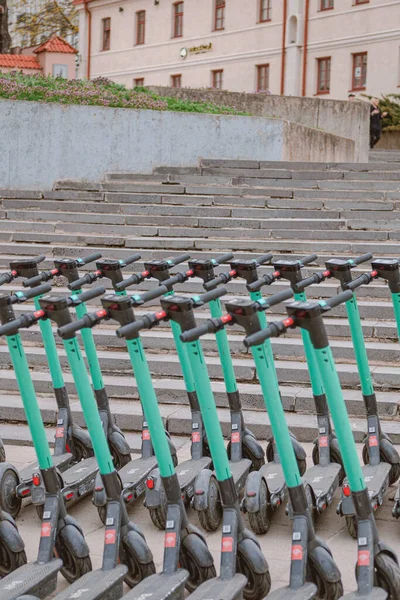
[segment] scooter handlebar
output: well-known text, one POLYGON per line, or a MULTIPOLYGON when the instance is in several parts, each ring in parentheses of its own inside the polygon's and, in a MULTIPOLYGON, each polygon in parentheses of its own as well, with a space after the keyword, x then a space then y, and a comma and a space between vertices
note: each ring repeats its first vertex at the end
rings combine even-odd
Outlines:
POLYGON ((42 262, 46 259, 46 256, 42 254, 43 255, 39 255, 32 260, 37 264, 41 263, 42 262))
POLYGON ((97 286, 99 287, 96 287, 81 293, 73 298, 74 301, 78 301, 79 303, 83 303, 95 298, 103 295, 106 293, 106 289, 102 286, 97 286))
MULTIPOLYGON (((60 327, 57 331, 61 338, 65 339, 69 338, 82 329, 87 328, 91 328, 96 323, 102 319, 96 314, 87 314, 80 319, 60 327)), ((106 311, 104 311, 104 316, 106 316, 106 311)))
POLYGON ((183 343, 192 342, 197 340, 201 337, 209 333, 213 333, 217 332, 220 328, 219 323, 220 319, 209 319, 203 324, 181 333, 180 338, 183 343))
POLYGON ((226 263, 234 259, 234 254, 232 253, 227 253, 222 255, 221 255, 212 260, 214 261, 213 262, 218 264, 219 265, 226 263))
POLYGON ((190 259, 190 254, 186 253, 179 255, 171 259, 169 259, 169 263, 174 266, 175 266, 181 263, 185 262, 190 259))
POLYGON ((94 253, 92 254, 87 256, 83 258, 79 258, 75 260, 78 262, 82 265, 85 265, 100 259, 102 258, 102 254, 100 253, 94 253))
POLYGON ((271 296, 267 299, 260 302, 260 306, 261 310, 267 310, 267 309, 293 297, 293 290, 290 288, 288 288, 271 296))
POLYGON ((130 277, 122 281, 115 284, 115 290, 117 291, 121 291, 125 290, 129 286, 141 283, 145 278, 142 272, 137 274, 134 274, 130 277))
POLYGON ((4 273, 1 275, 0 276, 0 285, 7 284, 5 283, 10 283, 14 278, 14 277, 11 272, 7 272, 9 273, 4 273))
POLYGON ((331 309, 350 300, 352 298, 353 294, 351 290, 347 290, 345 291, 340 293, 332 298, 331 298, 324 302, 323 307, 324 308, 328 307, 327 310, 331 309))
POLYGON ((274 256, 270 253, 267 253, 258 257, 255 259, 258 265, 262 265, 268 263, 270 263, 273 257, 274 256))
POLYGON ((224 287, 219 287, 219 288, 212 290, 200 295, 199 298, 202 304, 205 304, 210 302, 211 301, 216 300, 221 297, 227 293, 227 289, 224 287))
POLYGON ((132 295, 131 298, 132 302, 137 305, 141 305, 152 300, 160 297, 169 292, 169 290, 166 286, 162 285, 151 290, 137 295, 132 295))
POLYGON ((97 280, 99 277, 99 273, 94 272, 96 273, 88 273, 83 276, 80 278, 68 284, 68 288, 73 291, 81 289, 85 284, 90 284, 97 280))
POLYGON ((366 254, 360 256, 354 259, 353 262, 356 265, 362 264, 362 263, 370 261, 373 257, 374 256, 370 253, 366 253, 366 254))
POLYGON ((316 261, 318 257, 316 254, 313 254, 309 255, 300 260, 300 263, 304 266, 316 261))
POLYGON ((23 315, 17 319, 9 322, 1 326, 0 327, 0 336, 6 336, 13 335, 18 332, 19 328, 23 326, 24 325, 26 320, 25 315, 23 315))
POLYGON ((122 259, 124 264, 120 266, 127 266, 134 263, 141 259, 141 255, 140 253, 136 253, 126 259, 122 259))
POLYGON ((204 290, 205 288, 208 292, 209 291, 216 289, 219 285, 228 283, 235 275, 236 271, 231 271, 228 273, 224 273, 215 278, 210 281, 203 284, 204 290))
POLYGON ((34 298, 40 295, 43 295, 50 292, 52 288, 51 284, 47 283, 42 284, 42 285, 34 287, 23 292, 20 292, 16 294, 14 294, 14 297, 25 298, 21 301, 29 300, 28 299, 34 298))
POLYGON ((266 274, 256 281, 251 283, 247 285, 247 290, 250 292, 256 292, 260 290, 264 285, 269 285, 275 281, 275 279, 271 273, 270 274, 266 274))

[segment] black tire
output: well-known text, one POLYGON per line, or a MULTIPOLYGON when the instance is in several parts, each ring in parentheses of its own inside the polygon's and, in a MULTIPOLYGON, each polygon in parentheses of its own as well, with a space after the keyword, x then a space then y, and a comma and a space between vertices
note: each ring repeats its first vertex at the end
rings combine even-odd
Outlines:
MULTIPOLYGON (((304 457, 304 459, 296 457, 297 464, 299 469, 300 475, 303 476, 306 471, 307 467, 306 459, 304 457)), ((272 439, 268 444, 266 450, 267 461, 269 462, 273 462, 274 458, 274 452, 272 439)))
POLYGON ((73 461, 76 463, 94 456, 93 448, 87 447, 79 438, 73 437, 73 461))
POLYGON ((160 505, 154 508, 149 508, 149 511, 151 519, 156 528, 163 531, 166 525, 167 509, 167 501, 164 489, 162 485, 161 485, 159 490, 160 494, 160 505))
POLYGON ((3 474, 0 483, 0 507, 14 518, 16 518, 21 509, 22 500, 17 496, 16 489, 19 483, 20 483, 18 475, 11 469, 6 469, 3 474))
POLYGON ((105 506, 97 506, 98 514, 101 521, 104 526, 106 523, 107 509, 107 505, 103 505, 105 506))
POLYGON ((345 517, 346 521, 346 526, 349 534, 353 539, 357 539, 358 527, 357 520, 355 516, 354 515, 352 516, 347 516, 345 517))
POLYGON ((76 556, 66 540, 57 536, 54 555, 62 559, 63 565, 61 569, 61 573, 68 583, 72 583, 84 575, 92 570, 92 566, 90 556, 80 558, 76 556))
POLYGON ((198 512, 199 521, 202 527, 205 531, 212 532, 216 531, 221 525, 223 513, 219 495, 218 483, 216 479, 213 475, 210 479, 208 490, 207 492, 208 496, 208 507, 206 510, 202 510, 198 512))
POLYGON ((0 462, 5 462, 6 460, 6 454, 4 446, 0 446, 0 462))
POLYGON ((199 565, 196 555, 193 552, 193 548, 187 545, 183 542, 181 545, 179 558, 180 566, 189 572, 189 577, 185 585, 186 589, 191 593, 195 591, 201 584, 210 579, 216 577, 216 570, 214 565, 207 567, 203 567, 199 565))
POLYGON ((306 580, 313 583, 317 586, 318 590, 318 600, 337 600, 343 596, 343 586, 341 581, 333 583, 324 580, 321 576, 319 572, 314 567, 310 559, 307 563, 306 580))
POLYGON ((375 563, 374 561, 376 579, 377 585, 385 590, 388 594, 388 600, 397 600, 400 596, 400 567, 391 556, 390 556, 382 552, 375 557, 375 563))
POLYGON ((307 502, 309 508, 310 514, 314 528, 315 528, 316 524, 317 510, 315 509, 314 502, 314 498, 313 493, 310 486, 309 485, 305 485, 305 491, 307 502))
POLYGON ((120 453, 118 448, 109 440, 109 445, 110 451, 113 461, 116 470, 120 470, 120 469, 131 461, 131 457, 130 454, 124 454, 120 453))
POLYGON ((240 551, 240 543, 237 549, 236 571, 246 576, 248 581, 243 592, 243 596, 245 600, 261 600, 267 596, 271 587, 271 578, 268 570, 263 574, 255 573, 250 562, 249 561, 247 556, 240 551))
POLYGON ((8 546, 0 538, 0 579, 8 575, 15 570, 20 567, 27 563, 27 559, 26 555, 25 550, 17 553, 12 552, 8 546))
MULTIPOLYGON (((265 463, 265 457, 259 458, 254 456, 244 444, 242 447, 242 456, 246 459, 251 460, 252 464, 250 470, 251 471, 258 471, 265 463)), ((227 452, 229 460, 231 460, 231 442, 229 442, 227 446, 227 452)))
POLYGON ((269 495, 267 486, 264 479, 262 479, 261 482, 259 495, 260 499, 260 509, 256 512, 247 512, 250 526, 252 530, 255 534, 261 535, 267 533, 269 528, 271 519, 272 511, 269 501, 269 495))
MULTIPOLYGON (((345 477, 345 473, 342 458, 340 452, 337 451, 337 449, 331 446, 330 449, 330 461, 341 465, 341 469, 339 473, 339 485, 341 486, 343 482, 345 477)), ((319 465, 319 451, 318 444, 315 444, 313 448, 312 454, 313 464, 315 465, 319 465)))
POLYGON ((176 454, 171 454, 173 464, 175 468, 178 466, 178 462, 179 463, 177 454, 175 453, 176 454))
POLYGON ((136 555, 135 548, 127 544, 122 543, 123 561, 122 561, 128 568, 128 572, 124 580, 128 586, 132 588, 139 584, 142 580, 156 572, 156 570, 153 560, 149 563, 143 564, 139 561, 136 555))
MULTIPOLYGON (((388 456, 386 454, 384 449, 380 445, 380 461, 392 465, 389 474, 389 485, 393 485, 400 477, 400 463, 391 464, 388 456)), ((362 452, 362 456, 364 464, 369 464, 369 449, 367 443, 363 447, 362 452)))

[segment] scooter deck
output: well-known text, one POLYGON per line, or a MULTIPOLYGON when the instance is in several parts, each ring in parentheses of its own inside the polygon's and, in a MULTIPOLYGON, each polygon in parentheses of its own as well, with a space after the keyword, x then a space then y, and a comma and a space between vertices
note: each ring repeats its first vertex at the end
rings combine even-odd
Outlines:
POLYGON ((163 573, 151 575, 138 584, 134 589, 124 596, 124 600, 183 600, 185 596, 185 584, 190 574, 185 569, 178 569, 175 573, 168 575, 163 573))
POLYGON ((317 586, 312 583, 306 583, 300 588, 296 589, 292 589, 289 587, 284 587, 269 593, 268 596, 268 600, 312 600, 317 597, 318 591, 317 586))
POLYGON ((328 493, 333 487, 338 487, 339 483, 339 475, 342 467, 337 463, 331 463, 326 466, 316 465, 309 468, 306 472, 303 477, 304 482, 309 484, 317 498, 328 493), (336 479, 336 485, 334 484, 336 479))
POLYGON ((215 578, 208 580, 198 587, 190 596, 190 600, 242 600, 243 596, 243 591, 247 584, 247 578, 242 574, 237 573, 232 579, 225 579, 215 578))
POLYGON ((70 600, 78 598, 81 600, 119 600, 123 594, 123 580, 128 570, 125 565, 120 564, 113 569, 106 571, 101 569, 87 573, 78 580, 61 592, 55 596, 55 600, 70 600))
POLYGON ((199 473, 204 469, 208 469, 211 463, 211 458, 207 457, 203 457, 198 460, 191 459, 179 464, 176 468, 176 472, 181 490, 187 487, 193 483, 199 473))
MULTIPOLYGON (((53 454, 52 458, 54 465, 58 470, 62 472, 66 470, 72 459, 72 454, 68 453, 64 453, 55 457, 53 454)), ((32 477, 32 473, 39 470, 39 466, 37 461, 26 466, 19 471, 21 481, 31 481, 32 477)))
POLYGON ((391 465, 387 463, 382 462, 375 466, 369 465, 363 465, 362 469, 364 480, 369 492, 373 492, 374 493, 379 492, 386 477, 388 480, 391 465))
POLYGON ((235 462, 229 461, 229 465, 235 485, 238 494, 244 486, 246 481, 247 476, 250 471, 252 463, 251 460, 245 459, 235 462))
POLYGON ((374 587, 371 591, 371 593, 367 595, 361 595, 357 592, 352 592, 341 597, 341 600, 387 600, 388 596, 387 592, 381 588, 374 587))
POLYGON ((281 464, 273 462, 269 462, 261 467, 259 471, 261 476, 265 479, 268 489, 271 494, 275 494, 280 493, 282 489, 285 485, 285 481, 281 464))
POLYGON ((137 484, 142 480, 148 476, 151 471, 157 467, 157 460, 155 456, 152 456, 146 459, 142 458, 134 459, 127 464, 118 471, 121 480, 124 486, 129 486, 137 484))
POLYGON ((75 484, 81 480, 84 480, 92 474, 93 478, 97 473, 99 468, 95 457, 90 457, 92 458, 85 459, 76 464, 71 468, 64 472, 63 474, 64 488, 75 484))
POLYGON ((4 578, 0 580, 0 596, 1 600, 16 600, 20 595, 31 594, 42 600, 55 591, 57 583, 57 575, 62 566, 62 561, 59 559, 54 559, 50 562, 45 564, 39 564, 35 562, 28 563, 19 568, 4 578))

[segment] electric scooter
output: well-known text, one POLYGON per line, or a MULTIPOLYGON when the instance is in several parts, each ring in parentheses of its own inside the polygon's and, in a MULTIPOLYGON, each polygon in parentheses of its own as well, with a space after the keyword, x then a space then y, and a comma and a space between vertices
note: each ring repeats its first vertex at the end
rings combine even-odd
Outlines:
MULTIPOLYGON (((346 301, 346 310, 349 322, 358 371, 361 384, 361 389, 367 415, 368 433, 364 441, 363 454, 364 465, 362 469, 369 493, 372 508, 376 510, 383 502, 383 496, 389 485, 394 483, 399 478, 400 458, 390 438, 382 433, 377 407, 377 403, 372 381, 359 312, 356 298, 354 293, 350 300, 346 301)), ((356 266, 372 259, 372 254, 367 254, 355 259, 331 259, 325 262, 326 271, 314 274, 314 279, 322 280, 333 277, 339 280, 343 290, 356 288, 364 282, 359 280, 352 281, 351 269, 356 266)), ((357 538, 357 522, 355 516, 353 500, 347 480, 345 481, 342 490, 342 497, 337 509, 338 514, 346 517, 346 525, 349 533, 352 537, 357 538)))
MULTIPOLYGON (((94 456, 90 439, 87 432, 73 422, 68 395, 65 385, 52 328, 50 322, 40 321, 39 323, 49 368, 58 410, 53 459, 54 465, 60 473, 74 469, 80 469, 75 465, 94 456)), ((28 465, 19 471, 10 465, 6 464, 0 465, 0 503, 3 509, 15 517, 20 511, 23 499, 30 497, 32 489, 32 473, 37 471, 38 463, 28 465)), ((42 260, 42 256, 32 259, 21 259, 10 263, 11 270, 10 274, 14 280, 19 277, 28 278, 36 277, 38 273, 38 258, 42 260)), ((92 255, 84 259, 80 259, 83 265, 95 259, 92 255)), ((37 293, 34 297, 35 309, 39 308, 37 293)), ((18 294, 12 297, 12 303, 18 302, 18 294)), ((31 285, 33 289, 40 284, 40 280, 31 285)), ((43 508, 38 507, 39 514, 43 508)), ((26 280, 24 284, 26 288, 26 280)))
MULTIPOLYGON (((140 457, 131 460, 128 445, 129 462, 123 461, 123 468, 119 470, 119 476, 123 486, 123 496, 127 505, 134 502, 146 491, 146 480, 151 471, 157 467, 157 461, 155 456, 147 423, 144 419, 142 425, 142 440, 140 457)), ((86 274, 81 278, 70 269, 67 270, 69 286, 75 293, 81 293, 81 285, 90 284, 100 279, 109 278, 114 289, 123 279, 122 268, 140 259, 140 254, 135 254, 124 261, 110 259, 97 261, 95 272, 86 274)), ((92 372, 92 365, 97 366, 92 376, 98 406, 107 405, 108 409, 102 417, 103 423, 112 423, 108 400, 104 395, 105 391, 95 345, 93 334, 89 327, 83 327, 81 333, 86 354, 90 357, 89 363, 92 372)), ((93 495, 93 504, 97 507, 101 521, 105 522, 107 500, 105 490, 101 483, 100 473, 98 474, 93 495)), ((171 452, 175 466, 178 464, 176 449, 168 433, 167 434, 171 452)), ((77 315, 79 319, 83 319, 87 313, 86 307, 84 310, 77 308, 77 315)), ((117 453, 110 448, 113 455, 121 456, 121 443, 118 444, 120 449, 117 453)), ((115 431, 111 435, 122 435, 119 429, 113 424, 115 431)), ((159 515, 153 512, 152 516, 157 524, 159 521, 159 515)), ((123 296, 127 293, 123 290, 115 293, 123 296)), ((162 501, 162 510, 166 513, 165 503, 162 501)))
MULTIPOLYGON (((120 429, 115 423, 115 419, 111 413, 109 401, 103 380, 94 340, 91 331, 85 331, 82 335, 83 343, 91 377, 100 416, 115 466, 118 470, 129 462, 131 458, 129 445, 120 429)), ((97 260, 97 264, 102 265, 104 261, 100 261, 101 254, 97 253, 83 259, 79 258, 63 258, 54 260, 55 268, 41 273, 37 276, 23 282, 23 286, 33 286, 60 276, 64 276, 70 285, 79 279, 78 268, 91 262, 97 260)), ((79 319, 86 314, 86 304, 82 302, 74 308, 79 319)), ((138 255, 124 261, 117 261, 120 268, 137 259, 138 255)), ((80 294, 82 290, 78 287, 74 288, 75 294, 80 294)))
MULTIPOLYGON (((216 575, 213 560, 202 534, 188 522, 185 508, 168 441, 162 421, 152 380, 141 339, 137 333, 130 335, 128 331, 126 335, 126 342, 145 416, 155 451, 167 505, 165 536, 164 570, 160 576, 151 577, 141 583, 133 597, 143 599, 151 591, 152 600, 168 598, 182 597, 184 585, 190 592, 203 582, 216 575), (189 578, 186 572, 178 569, 178 564, 189 573, 189 578)), ((109 295, 102 298, 103 309, 87 315, 82 319, 59 329, 61 337, 67 337, 84 327, 92 327, 103 320, 113 319, 123 326, 120 332, 136 321, 132 306, 139 305, 166 292, 166 288, 162 287, 131 298, 127 296, 109 295)))
MULTIPOLYGON (((240 278, 245 280, 247 290, 252 301, 259 301, 262 297, 260 291, 251 291, 249 286, 259 279, 258 271, 258 267, 268 263, 272 260, 272 254, 265 254, 254 259, 246 260, 242 260, 236 259, 230 262, 231 271, 223 273, 209 282, 204 283, 204 289, 208 290, 215 289, 220 283, 224 285, 233 279, 240 278)), ((290 432, 295 453, 301 476, 306 470, 306 453, 294 435, 290 432)), ((275 455, 277 448, 272 437, 268 442, 266 450, 266 454, 268 462, 276 462, 272 469, 276 469, 277 475, 279 471, 279 457, 275 455)), ((274 370, 275 370, 275 364, 273 358, 272 347, 268 342, 266 348, 274 370)), ((276 481, 277 487, 272 490, 276 492, 282 489, 283 480, 281 476, 276 481)), ((267 326, 266 315, 260 314, 261 323, 263 327, 267 326)))
MULTIPOLYGON (((314 442, 313 455, 314 466, 310 467, 303 476, 304 481, 308 484, 311 491, 312 509, 312 516, 320 515, 333 501, 335 492, 344 479, 344 471, 337 439, 332 430, 325 392, 317 364, 315 354, 307 331, 302 328, 301 333, 310 379, 313 397, 317 416, 318 436, 314 442)), ((305 288, 314 282, 313 277, 303 280, 301 270, 304 265, 309 264, 317 258, 314 254, 301 260, 273 260, 274 272, 271 274, 267 274, 259 280, 249 285, 249 289, 253 292, 260 290, 263 286, 282 279, 288 280, 293 291, 295 300, 300 301, 306 301, 305 288)), ((290 505, 288 509, 290 514, 290 505)))
MULTIPOLYGON (((75 519, 68 515, 60 486, 59 475, 52 459, 27 360, 14 318, 14 312, 12 306, 14 297, 6 294, 0 294, 0 319, 3 325, 0 329, 0 335, 6 335, 7 342, 39 465, 37 470, 32 476, 33 485, 32 500, 40 501, 44 506, 38 555, 36 562, 26 564, 18 568, 6 577, 0 580, 0 599, 5 600, 14 600, 24 594, 35 594, 40 598, 44 598, 55 590, 57 582, 57 575, 60 570, 67 581, 73 582, 91 570, 89 551, 81 528, 75 519)), ((19 302, 50 290, 50 284, 24 293, 18 292, 19 302)))
POLYGON ((269 597, 275 600, 310 600, 317 597, 326 600, 336 600, 341 597, 343 590, 340 573, 326 544, 316 536, 308 500, 309 486, 302 481, 286 421, 279 391, 279 386, 274 366, 270 359, 263 339, 258 340, 256 336, 260 336, 269 329, 263 329, 258 315, 269 307, 289 298, 292 294, 292 290, 285 290, 267 299, 254 302, 249 299, 234 299, 225 303, 227 313, 218 319, 212 319, 181 336, 189 344, 207 332, 214 333, 229 325, 236 324, 245 329, 247 335, 256 338, 254 342, 246 345, 251 349, 275 441, 277 445, 292 508, 293 523, 290 579, 289 586, 272 592, 269 597))
POLYGON ((309 333, 314 349, 326 393, 328 403, 339 445, 354 504, 358 534, 357 538, 358 548, 356 571, 357 591, 343 596, 344 600, 397 600, 400 596, 400 570, 396 554, 379 537, 368 491, 358 457, 352 430, 332 353, 327 336, 322 316, 325 312, 342 303, 351 301, 353 297, 350 289, 327 301, 311 302, 296 302, 285 306, 289 317, 282 321, 273 323, 266 329, 246 338, 245 345, 256 349, 266 338, 279 336, 290 328, 298 327, 305 328, 309 333))
MULTIPOLYGON (((223 509, 221 553, 221 568, 220 577, 204 582, 192 596, 196 600, 215 598, 219 600, 234 600, 243 597, 249 600, 259 600, 268 594, 271 585, 268 565, 262 553, 257 538, 245 528, 241 517, 237 494, 231 472, 205 361, 199 341, 194 344, 187 345, 189 358, 194 378, 205 429, 215 470, 221 502, 223 509)), ((185 298, 174 295, 161 298, 162 310, 152 315, 148 315, 129 325, 124 326, 116 332, 119 337, 136 337, 141 329, 149 327, 150 321, 155 325, 173 313, 180 330, 185 331, 196 325, 193 313, 193 305, 199 306, 224 294, 225 290, 221 288, 194 298, 185 298)), ((135 356, 135 352, 131 352, 131 357, 135 356)))
MULTIPOLYGON (((118 564, 122 563, 128 567, 128 571, 124 578, 125 582, 132 588, 142 580, 155 572, 155 568, 152 554, 140 529, 134 523, 130 522, 123 497, 122 485, 114 465, 100 417, 95 398, 80 348, 75 333, 63 337, 63 343, 91 439, 102 480, 107 496, 107 512, 105 532, 105 545, 110 547, 105 551, 102 572, 97 571, 98 577, 102 577, 104 581, 110 581, 108 569, 113 569, 114 575, 118 564)), ((39 299, 42 315, 55 322, 59 328, 71 323, 72 319, 69 307, 78 302, 104 294, 104 288, 95 288, 79 295, 67 298, 54 294, 46 295, 39 299)), ((98 588, 96 576, 94 576, 93 594, 98 588)), ((93 597, 89 595, 84 600, 93 597)))

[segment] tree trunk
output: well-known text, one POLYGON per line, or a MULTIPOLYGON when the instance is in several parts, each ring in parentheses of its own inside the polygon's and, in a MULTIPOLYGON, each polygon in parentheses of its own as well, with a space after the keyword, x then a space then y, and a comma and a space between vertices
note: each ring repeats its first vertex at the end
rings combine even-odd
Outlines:
POLYGON ((11 46, 11 37, 8 30, 8 15, 7 0, 0 0, 0 53, 9 53, 11 46))

